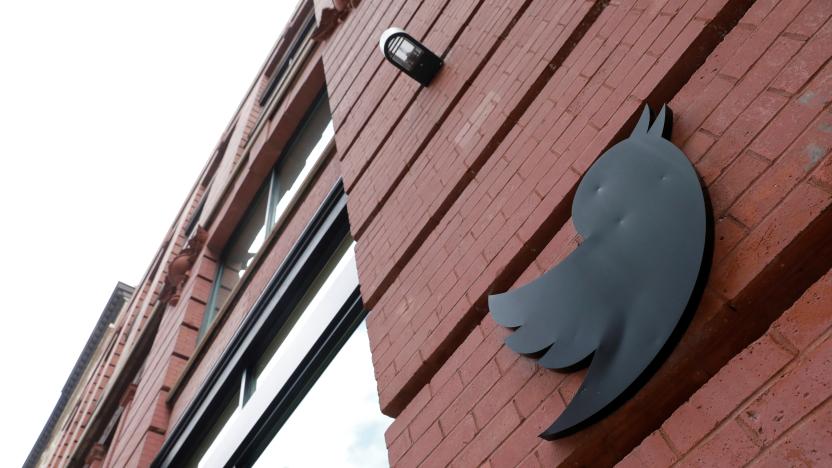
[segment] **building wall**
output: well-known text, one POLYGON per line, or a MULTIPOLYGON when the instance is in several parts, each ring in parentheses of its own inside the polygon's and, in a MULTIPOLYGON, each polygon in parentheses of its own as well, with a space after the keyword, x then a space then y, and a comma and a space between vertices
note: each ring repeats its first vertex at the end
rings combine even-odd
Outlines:
POLYGON ((297 69, 277 105, 268 110, 259 102, 277 64, 282 60, 312 7, 311 1, 299 2, 290 21, 218 144, 172 225, 129 305, 120 315, 101 359, 90 364, 88 381, 83 383, 78 411, 66 410, 67 429, 51 437, 50 449, 41 454, 39 463, 46 466, 149 467, 167 436, 221 354, 244 314, 248 311, 325 196, 335 184, 340 173, 338 159, 333 156, 324 161, 306 189, 304 199, 291 210, 285 222, 273 231, 257 259, 228 306, 218 315, 200 343, 197 338, 214 279, 219 255, 261 184, 276 163, 282 149, 325 84, 319 49, 315 44, 303 61, 296 61, 297 69), (200 228, 188 231, 193 224, 200 228), (145 348, 142 340, 150 340, 145 348))
MULTIPOLYGON (((730 394, 733 383, 705 383, 733 360, 760 346, 755 341, 829 269, 832 257, 828 240, 832 234, 831 122, 832 72, 830 40, 832 4, 823 0, 593 1, 364 1, 353 9, 324 44, 323 57, 357 252, 362 294, 371 311, 368 321, 382 409, 397 419, 386 433, 391 462, 398 466, 489 465, 615 464, 659 428, 702 387, 730 394), (524 284, 554 265, 581 241, 570 221, 571 200, 580 177, 604 150, 628 134, 645 101, 655 108, 667 101, 674 112, 673 142, 687 154, 702 177, 713 210, 714 236, 710 277, 697 310, 680 343, 644 388, 604 420, 564 439, 546 443, 535 436, 557 417, 579 386, 584 373, 563 374, 539 368, 534 361, 514 354, 501 344, 508 332, 487 316, 486 295, 524 284), (374 46, 383 29, 399 25, 445 59, 445 67, 430 86, 424 89, 385 62, 374 46)), ((813 398, 826 399, 829 387, 816 386, 808 390, 813 398)), ((727 435, 719 442, 729 447, 742 442, 727 435)), ((765 349, 776 360, 779 350, 765 349)))
MULTIPOLYGON (((194 346, 199 323, 184 314, 188 304, 196 299, 187 297, 177 304, 169 304, 162 318, 152 346, 144 361, 132 395, 122 402, 124 409, 118 424, 118 433, 106 452, 102 466, 120 466, 127 467, 146 466, 157 452, 168 424, 169 412, 164 402, 171 384, 183 362, 189 358, 194 346)), ((205 187, 199 185, 188 201, 187 208, 174 227, 174 242, 177 254, 183 248, 187 240, 185 230, 203 195, 205 187)), ((203 280, 198 275, 194 275, 193 284, 203 280)))
MULTIPOLYGON (((41 449, 41 464, 54 459, 60 460, 74 442, 72 436, 87 419, 91 400, 95 400, 112 374, 115 364, 113 358, 121 355, 121 346, 117 339, 119 332, 118 325, 134 292, 133 288, 120 282, 113 292, 93 331, 61 392, 61 396, 43 431, 35 443, 35 450, 41 449)), ((36 466, 38 461, 37 457, 31 456, 24 462, 24 466, 36 466)))
POLYGON ((49 466, 148 466, 192 402, 240 324, 337 180, 344 180, 359 272, 382 411, 396 419, 385 434, 392 466, 525 466, 759 462, 782 466, 800 460, 829 464, 829 425, 832 234, 832 47, 832 2, 824 0, 317 0, 301 2, 182 208, 131 301, 118 318, 106 351, 91 366, 78 395, 79 411, 65 416, 66 428, 55 435, 40 462, 49 466), (645 102, 656 108, 668 102, 674 113, 673 142, 692 160, 703 181, 713 213, 713 245, 708 282, 683 337, 645 385, 610 415, 570 436, 549 443, 536 436, 562 413, 586 374, 549 371, 503 346, 509 332, 488 316, 486 296, 531 282, 574 250, 582 242, 571 221, 571 203, 579 180, 597 157, 630 133, 645 102), (287 218, 272 234, 202 340, 196 341, 221 252, 306 110, 325 84, 336 129, 336 146, 287 218), (446 65, 429 87, 422 87, 385 62, 376 45, 382 30, 399 25, 443 57, 446 65), (315 41, 280 103, 264 110, 258 99, 309 11, 315 10, 320 24, 315 41), (201 242, 185 231, 194 219, 205 231, 201 242))
MULTIPOLYGON (((284 225, 277 227, 271 234, 258 255, 257 265, 228 305, 222 316, 217 318, 212 331, 201 345, 196 359, 189 362, 189 372, 184 379, 177 383, 177 393, 171 401, 173 421, 177 421, 222 353, 245 315, 249 311, 304 228, 338 178, 339 167, 337 158, 329 158, 308 190, 307 194, 284 225)), ((219 219, 233 228, 242 215, 263 180, 273 166, 281 149, 323 85, 319 55, 314 55, 304 69, 300 81, 305 84, 286 99, 287 105, 276 111, 275 123, 269 125, 265 132, 272 135, 274 139, 255 143, 244 174, 254 180, 240 177, 236 182, 231 196, 220 209, 219 219), (239 212, 231 223, 227 222, 230 210, 239 212), (243 198, 239 193, 244 186, 248 192, 248 198, 243 198), (278 127, 277 121, 285 118, 284 125, 278 127), (318 73, 317 79, 310 79, 309 75, 318 73)), ((215 262, 224 243, 216 242, 219 247, 208 254, 215 262)), ((210 279, 214 280, 215 264, 211 269, 210 279)), ((217 225, 216 230, 224 229, 217 225)))
MULTIPOLYGON (((164 358, 166 353, 170 358, 171 352, 164 344, 156 347, 144 367, 144 379, 136 378, 137 383, 126 391, 113 387, 115 376, 124 372, 126 360, 137 360, 141 366, 147 356, 135 352, 137 339, 147 327, 151 315, 160 303, 160 294, 163 289, 170 262, 178 255, 185 243, 184 229, 203 191, 197 186, 178 216, 130 301, 120 313, 114 324, 112 333, 101 342, 102 354, 97 361, 90 363, 91 378, 83 384, 83 396, 76 411, 69 413, 66 429, 52 437, 59 442, 57 450, 44 452, 40 458, 39 465, 54 467, 91 465, 96 468, 107 460, 107 466, 139 466, 141 457, 151 458, 159 446, 147 441, 161 438, 166 422, 166 410, 158 404, 157 368, 166 368, 171 362, 164 358), (94 425, 103 430, 110 424, 117 426, 117 434, 109 445, 103 445, 97 436, 82 442, 94 425), (107 398, 113 398, 121 412, 117 414, 102 412, 102 403, 107 398)), ((187 339, 182 337, 184 329, 168 319, 161 328, 167 336, 172 334, 177 337, 181 357, 187 357, 187 339)))
MULTIPOLYGON (((319 51, 315 47, 300 66, 291 85, 278 105, 265 116, 266 109, 258 102, 276 64, 282 57, 281 53, 297 31, 312 4, 301 2, 248 97, 244 101, 228 133, 218 147, 223 148, 217 168, 204 183, 209 194, 199 218, 199 225, 206 230, 206 241, 196 257, 187 280, 183 285, 179 303, 167 307, 150 351, 130 411, 123 420, 123 435, 109 452, 104 466, 148 466, 158 452, 170 428, 174 427, 224 350, 244 316, 250 309, 338 177, 338 159, 331 157, 324 163, 306 190, 306 195, 299 204, 291 209, 291 215, 271 232, 250 269, 214 319, 201 341, 196 341, 222 250, 245 213, 251 201, 277 161, 283 148, 324 85, 319 51)), ((193 200, 194 211, 200 200, 193 200)))
POLYGON ((757 340, 730 361, 654 432, 621 462, 622 466, 666 465, 678 461, 684 464, 740 466, 752 461, 754 465, 770 467, 828 465, 830 460, 829 445, 832 435, 832 377, 829 371, 832 360, 832 313, 832 271, 818 281, 757 340))

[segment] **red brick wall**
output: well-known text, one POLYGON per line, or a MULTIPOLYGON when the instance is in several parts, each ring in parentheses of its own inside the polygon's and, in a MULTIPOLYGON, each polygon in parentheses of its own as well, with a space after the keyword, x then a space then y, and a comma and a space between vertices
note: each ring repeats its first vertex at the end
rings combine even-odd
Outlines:
POLYGON ((832 333, 832 271, 809 289, 794 306, 787 310, 764 335, 736 356, 663 423, 661 428, 649 436, 621 462, 620 467, 666 466, 677 461, 687 464, 714 466, 741 466, 753 461, 756 466, 832 466, 832 399, 832 333))
POLYGON ((357 250, 362 293, 372 310, 368 323, 382 409, 397 418, 386 435, 391 460, 395 465, 458 466, 573 463, 615 464, 651 433, 731 359, 756 340, 832 265, 832 158, 827 157, 832 145, 832 47, 832 4, 824 0, 690 1, 516 1, 512 2, 366 1, 351 13, 324 45, 324 59, 357 250), (606 419, 568 438, 544 443, 535 436, 555 419, 580 384, 584 373, 562 374, 545 370, 501 346, 508 331, 494 325, 484 304, 488 293, 523 284, 550 268, 579 241, 569 220, 572 195, 582 174, 602 152, 629 132, 645 100, 655 106, 668 101, 676 116, 672 141, 688 155, 701 175, 713 207, 714 248, 710 278, 696 314, 675 350, 641 391, 606 419), (391 25, 402 26, 446 59, 446 66, 429 88, 420 88, 366 46, 391 25))
MULTIPOLYGON (((174 382, 176 392, 169 400, 171 418, 169 428, 176 424, 231 339, 238 326, 254 304, 293 245, 306 225, 336 182, 340 172, 340 163, 337 156, 332 156, 329 162, 323 164, 316 177, 307 189, 307 193, 283 224, 277 227, 261 250, 256 265, 238 294, 230 300, 227 310, 219 314, 201 346, 190 361, 181 363, 187 373, 180 369, 174 382), (181 382, 175 382, 182 375, 181 382)), ((227 194, 220 202, 215 220, 208 228, 209 236, 205 271, 202 275, 207 279, 206 287, 201 293, 207 302, 210 283, 214 277, 216 259, 247 209, 250 202, 280 156, 283 148, 323 86, 324 80, 319 52, 315 49, 299 72, 294 85, 269 116, 265 116, 260 133, 254 137, 248 157, 241 162, 240 174, 230 182, 227 194)), ((195 317, 201 317, 204 303, 193 311, 195 317)), ((258 108, 253 111, 259 118, 262 111, 258 108)))
MULTIPOLYGON (((206 171, 177 217, 159 252, 158 263, 150 269, 125 313, 118 318, 114 350, 106 354, 85 386, 80 408, 65 432, 60 434, 60 444, 50 460, 50 466, 65 466, 71 456, 83 462, 88 453, 77 453, 78 443, 90 423, 106 385, 124 350, 131 349, 146 325, 152 311, 162 315, 147 356, 133 351, 128 356, 132 363, 141 367, 129 402, 123 402, 115 427, 115 434, 108 446, 95 446, 95 462, 101 466, 147 467, 158 452, 170 428, 177 422, 222 352, 242 319, 252 306, 309 221, 338 179, 340 172, 340 161, 335 152, 324 161, 305 191, 305 196, 291 211, 285 221, 275 229, 250 274, 243 280, 245 287, 231 301, 227 311, 219 315, 199 348, 196 341, 216 269, 216 258, 263 180, 277 161, 283 147, 320 91, 324 81, 319 51, 312 49, 307 61, 302 64, 294 83, 275 109, 263 119, 261 132, 255 136, 243 158, 243 148, 251 138, 250 131, 263 112, 259 106, 242 106, 236 125, 245 129, 241 142, 228 149, 225 157, 231 164, 221 164, 214 175, 206 171), (185 230, 207 190, 213 193, 210 203, 205 209, 199 224, 207 230, 207 245, 197 254, 179 294, 177 303, 170 302, 158 309, 159 294, 168 274, 168 264, 186 245, 185 230), (206 214, 215 208, 213 217, 206 214)), ((97 424, 107 425, 112 414, 96 414, 97 424)), ((261 90, 267 80, 261 76, 257 83, 261 90)))
MULTIPOLYGON (((190 357, 194 347, 199 322, 188 316, 187 311, 194 303, 205 299, 190 294, 195 285, 204 284, 205 280, 199 273, 200 265, 196 265, 179 304, 167 306, 148 356, 132 356, 133 359, 145 359, 134 395, 118 421, 118 434, 107 448, 107 454, 102 466, 109 467, 148 466, 140 461, 151 459, 159 449, 168 426, 170 412, 165 403, 166 397, 184 362, 190 357)), ((173 248, 163 261, 165 265, 180 252, 186 241, 184 231, 204 195, 204 187, 198 185, 184 211, 173 227, 173 248)), ((164 278, 165 266, 155 280, 162 282, 164 278)), ((155 301, 147 305, 146 314, 156 306, 155 301)))
POLYGON ((204 380, 221 355, 245 315, 252 307, 278 267, 292 247, 306 225, 337 181, 338 169, 337 158, 333 157, 332 163, 324 167, 303 201, 297 206, 294 214, 279 231, 274 244, 270 249, 264 250, 264 257, 251 278, 250 282, 227 314, 210 343, 191 364, 193 368, 185 380, 180 385, 179 393, 171 403, 171 426, 177 422, 198 390, 204 380))
MULTIPOLYGON (((156 306, 158 295, 164 281, 168 263, 181 249, 185 240, 183 236, 184 226, 193 214, 203 192, 202 187, 197 186, 173 226, 159 252, 158 265, 152 264, 135 293, 115 321, 113 333, 100 346, 104 349, 99 360, 90 364, 93 371, 89 380, 80 383, 82 396, 79 402, 78 411, 73 414, 64 429, 54 436, 60 440, 58 449, 51 453, 45 453, 41 461, 49 466, 67 466, 73 458, 78 462, 85 462, 88 453, 77 453, 78 444, 91 424, 93 416, 105 419, 105 426, 111 415, 98 414, 99 405, 114 373, 124 365, 122 360, 125 350, 133 344, 145 325, 150 312, 156 306)), ((132 405, 133 411, 124 413, 118 426, 125 437, 116 437, 109 447, 94 449, 103 459, 103 466, 127 466, 128 460, 138 459, 144 449, 146 453, 155 453, 159 446, 143 446, 146 431, 162 431, 167 413, 164 407, 159 405, 158 393, 160 388, 157 369, 167 366, 171 351, 170 336, 176 336, 179 349, 187 342, 187 327, 183 328, 169 319, 176 314, 169 314, 167 322, 163 321, 164 340, 154 350, 144 373, 149 377, 144 380, 132 405)), ((143 359, 141 355, 132 358, 143 359)))
MULTIPOLYGON (((266 123, 225 196, 209 229, 209 244, 194 266, 177 305, 166 309, 136 389, 117 425, 117 434, 101 462, 106 466, 147 466, 199 388, 239 324, 338 177, 345 179, 364 302, 372 309, 368 323, 382 410, 397 418, 386 433, 390 461, 397 466, 524 466, 698 463, 743 463, 751 460, 781 466, 800 460, 829 462, 829 436, 830 355, 832 223, 832 2, 825 0, 364 0, 346 16, 301 71, 297 84, 266 123), (709 279, 690 325, 670 355, 638 392, 604 419, 562 440, 544 442, 536 435, 555 420, 581 384, 585 370, 568 374, 546 370, 502 345, 509 332, 487 316, 486 295, 525 284, 556 264, 581 242, 570 220, 571 200, 582 174, 604 150, 628 134, 645 101, 655 107, 668 101, 675 115, 672 141, 689 156, 702 177, 713 208, 714 248, 709 279), (323 68, 335 121, 338 151, 259 259, 260 266, 199 348, 195 341, 219 252, 323 80, 323 68), (376 46, 381 31, 392 25, 403 27, 445 58, 445 67, 430 87, 423 88, 383 61, 376 46)), ((51 461, 59 467, 72 455, 124 350, 130 348, 155 306, 168 262, 184 245, 183 226, 203 194, 199 188, 173 227, 157 268, 147 274, 113 335, 113 351, 96 363, 76 416, 70 422, 51 461)), ((238 121, 249 129, 260 112, 259 107, 238 121)))

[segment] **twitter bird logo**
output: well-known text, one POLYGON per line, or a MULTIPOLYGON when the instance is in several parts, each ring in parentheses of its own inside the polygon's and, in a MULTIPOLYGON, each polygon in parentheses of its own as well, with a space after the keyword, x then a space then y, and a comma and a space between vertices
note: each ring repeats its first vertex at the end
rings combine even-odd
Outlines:
POLYGON ((566 259, 531 283, 511 291, 489 296, 490 313, 498 324, 517 329, 505 341, 514 352, 539 355, 539 365, 551 369, 571 368, 592 356, 586 378, 569 405, 541 437, 550 440, 567 434, 612 403, 645 371, 671 336, 680 321, 697 283, 705 249, 707 224, 705 199, 697 174, 685 155, 668 140, 672 116, 667 106, 663 106, 656 120, 650 126, 650 110, 646 105, 639 121, 629 138, 613 146, 598 159, 581 180, 572 205, 572 221, 584 240, 566 259))

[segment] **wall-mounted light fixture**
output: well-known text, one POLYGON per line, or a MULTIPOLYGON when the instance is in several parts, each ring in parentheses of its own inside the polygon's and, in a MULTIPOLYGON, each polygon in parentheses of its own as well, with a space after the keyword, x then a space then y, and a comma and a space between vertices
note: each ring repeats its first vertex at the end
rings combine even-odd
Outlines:
POLYGON ((424 86, 428 85, 443 65, 443 60, 415 39, 400 28, 390 28, 382 33, 379 43, 380 50, 388 61, 424 86))

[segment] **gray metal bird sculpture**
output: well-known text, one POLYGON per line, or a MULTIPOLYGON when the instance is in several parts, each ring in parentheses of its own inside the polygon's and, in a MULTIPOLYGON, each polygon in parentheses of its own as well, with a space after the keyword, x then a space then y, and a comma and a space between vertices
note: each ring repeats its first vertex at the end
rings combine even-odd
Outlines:
POLYGON ((551 369, 571 368, 592 355, 586 378, 569 405, 541 437, 551 439, 570 433, 616 400, 648 367, 674 332, 693 293, 703 261, 707 230, 706 207, 701 185, 694 169, 683 153, 665 138, 670 133, 671 111, 664 105, 651 127, 649 107, 645 106, 639 121, 630 136, 604 153, 587 172, 578 187, 572 206, 573 223, 584 240, 566 259, 534 281, 514 290, 490 296, 488 301, 491 314, 498 324, 517 329, 505 341, 514 352, 525 354, 543 353, 538 359, 541 366, 551 369))

